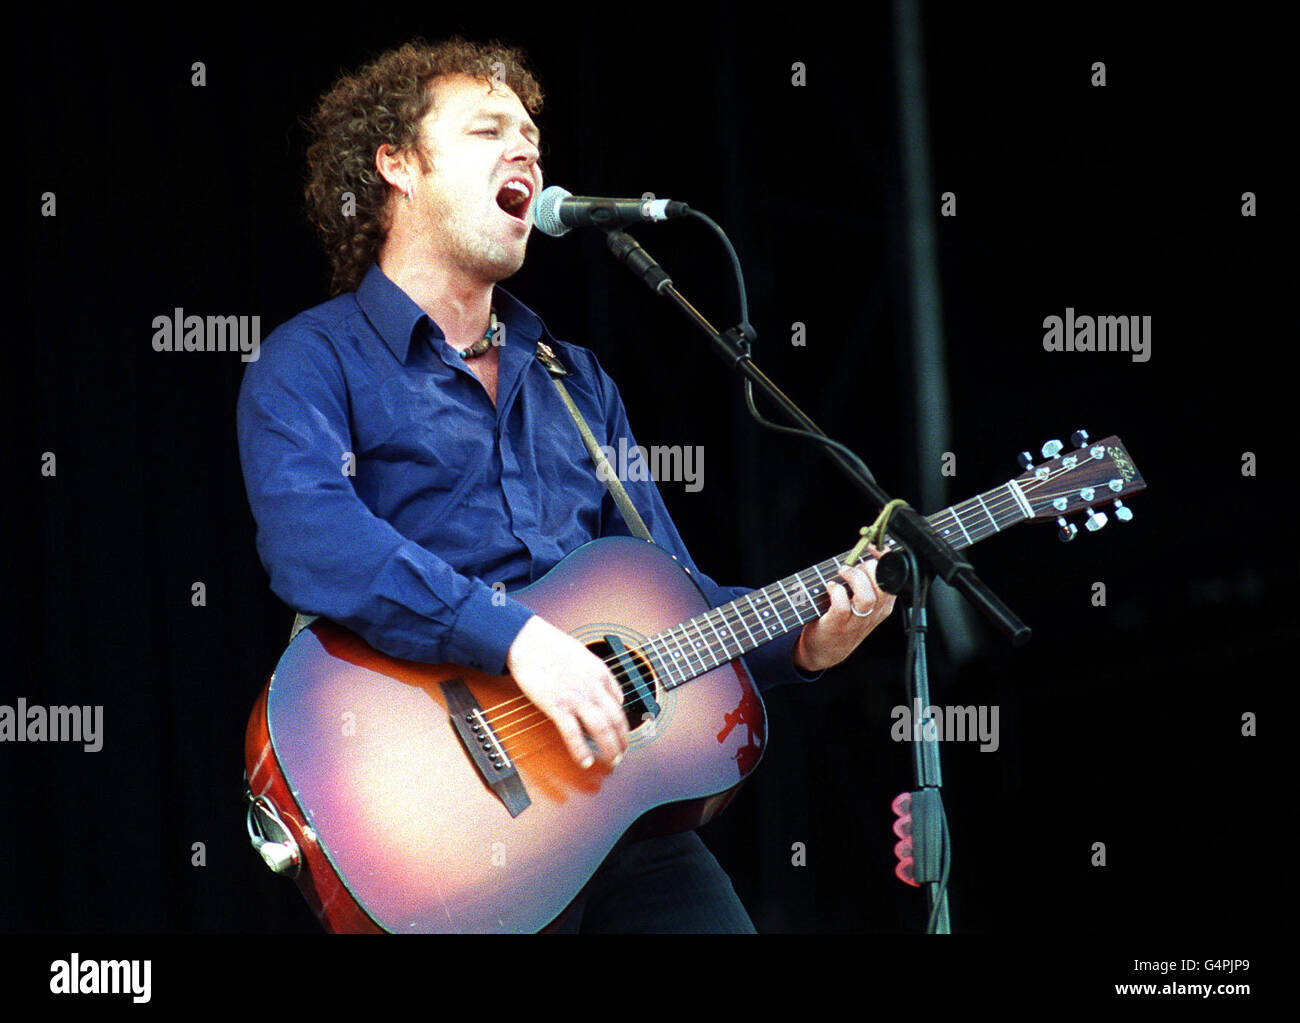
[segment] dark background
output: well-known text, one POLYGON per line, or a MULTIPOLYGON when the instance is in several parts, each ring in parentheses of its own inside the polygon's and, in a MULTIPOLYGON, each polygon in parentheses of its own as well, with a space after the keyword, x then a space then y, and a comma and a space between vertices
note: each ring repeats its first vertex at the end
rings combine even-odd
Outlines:
MULTIPOLYGON (((590 20, 563 13, 316 17, 299 24, 248 11, 143 27, 129 17, 19 23, 9 93, 11 209, 22 252, 4 364, 9 494, 7 654, 0 703, 104 704, 104 750, 52 744, 0 746, 0 931, 53 933, 314 932, 319 928, 291 884, 268 875, 246 843, 240 792, 243 726, 291 623, 258 562, 235 446, 234 404, 244 364, 232 353, 155 354, 151 318, 172 311, 261 316, 262 332, 327 297, 328 269, 302 214, 303 118, 337 74, 414 35, 495 35, 528 48, 544 88, 545 177, 582 194, 673 196, 711 214, 729 231, 746 269, 759 362, 829 433, 862 453, 888 491, 911 498, 936 465, 916 465, 893 15, 882 3, 835 14, 799 4, 776 17, 700 4, 590 20), (193 581, 206 583, 207 607, 190 606, 193 581), (207 86, 190 86, 193 61, 206 62, 207 86), (57 194, 57 217, 39 215, 45 191, 57 194), (791 86, 792 62, 807 64, 807 86, 791 86), (807 346, 790 345, 792 322, 806 323, 807 346), (45 451, 57 454, 57 477, 40 476, 45 451), (191 866, 193 842, 206 843, 206 867, 191 866)), ((998 936, 1195 932, 1239 938, 1276 918, 1276 880, 1262 870, 1278 780, 1262 751, 1281 733, 1279 688, 1294 681, 1296 555, 1285 541, 1293 320, 1282 315, 1281 216, 1289 214, 1275 138, 1293 131, 1272 27, 1239 8, 1206 20, 1084 11, 998 15, 934 5, 924 8, 924 48, 934 192, 956 192, 958 216, 936 219, 956 477, 947 481, 952 502, 1018 475, 1014 454, 1080 427, 1122 437, 1150 488, 1130 502, 1136 518, 1062 546, 1046 524, 995 538, 970 553, 979 571, 1036 632, 1018 651, 978 622, 979 657, 959 667, 933 646, 934 702, 999 705, 1001 749, 944 744, 945 791, 953 839, 952 928, 998 936), (1070 306, 1082 313, 1152 316, 1152 357, 1042 351, 1043 319, 1070 306), (1259 715, 1261 738, 1241 737, 1242 713, 1259 715), (1259 216, 1240 216, 1243 191, 1258 195, 1259 216), (1107 63, 1107 87, 1089 85, 1096 60, 1107 63), (1106 582, 1107 606, 1091 605, 1092 582, 1106 582), (1106 842, 1108 865, 1089 866, 1096 841, 1106 842), (1245 451, 1258 456, 1258 476, 1242 477, 1245 451)), ((763 432, 746 417, 738 386, 692 331, 606 254, 597 232, 532 239, 527 266, 508 285, 562 337, 593 348, 620 385, 640 443, 704 445, 705 489, 661 488, 695 559, 719 581, 763 584, 847 547, 872 513, 809 445, 763 432)), ((890 708, 902 702, 898 618, 819 684, 769 693, 770 743, 764 764, 725 814, 704 830, 762 932, 916 932, 923 926, 922 896, 894 879, 890 799, 911 784, 910 747, 889 741, 890 708), (791 866, 791 843, 806 843, 807 866, 791 866)), ((735 321, 734 292, 719 245, 694 222, 636 231, 716 323, 735 321)))

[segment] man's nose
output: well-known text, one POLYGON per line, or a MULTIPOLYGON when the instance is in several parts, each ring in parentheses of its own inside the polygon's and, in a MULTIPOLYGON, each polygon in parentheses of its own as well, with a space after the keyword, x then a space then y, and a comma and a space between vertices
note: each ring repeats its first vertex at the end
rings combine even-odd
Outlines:
POLYGON ((507 152, 507 158, 514 160, 526 160, 529 164, 534 164, 540 159, 540 151, 538 146, 525 136, 517 133, 507 152))

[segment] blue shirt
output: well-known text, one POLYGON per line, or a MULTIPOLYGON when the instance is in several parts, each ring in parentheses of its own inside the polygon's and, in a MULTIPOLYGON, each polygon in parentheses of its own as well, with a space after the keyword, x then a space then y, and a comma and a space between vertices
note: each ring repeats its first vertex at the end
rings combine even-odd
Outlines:
MULTIPOLYGON (((635 446, 619 391, 589 350, 553 340, 540 318, 498 286, 493 305, 506 330, 499 349, 497 405, 430 317, 373 264, 358 289, 299 314, 269 335, 246 370, 238 401, 238 439, 248 497, 257 525, 257 547, 275 593, 291 607, 344 624, 384 654, 432 663, 450 662, 501 674, 508 648, 533 611, 503 593, 539 579, 568 553, 596 537, 629 534, 545 368, 534 357, 539 339, 550 345, 570 372, 564 383, 601 444, 635 446)), ((689 567, 713 607, 748 591, 721 587, 694 566, 653 482, 632 479, 624 484, 657 543, 689 567)), ((791 662, 798 629, 750 653, 746 659, 760 688, 804 678, 791 662)))

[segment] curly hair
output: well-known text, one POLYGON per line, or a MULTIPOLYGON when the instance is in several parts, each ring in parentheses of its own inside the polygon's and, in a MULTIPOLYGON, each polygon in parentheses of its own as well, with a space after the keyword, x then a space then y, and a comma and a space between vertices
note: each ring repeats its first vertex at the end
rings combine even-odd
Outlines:
POLYGON ((382 55, 352 74, 344 74, 320 100, 307 125, 313 139, 307 150, 308 175, 305 189, 308 216, 319 233, 332 267, 331 295, 355 289, 377 256, 388 232, 390 186, 375 168, 376 150, 385 143, 399 150, 413 149, 424 166, 418 145, 420 122, 432 105, 432 81, 442 75, 466 74, 485 80, 505 80, 531 114, 541 110, 543 95, 522 51, 494 40, 482 44, 456 37, 433 45, 418 38, 382 55))

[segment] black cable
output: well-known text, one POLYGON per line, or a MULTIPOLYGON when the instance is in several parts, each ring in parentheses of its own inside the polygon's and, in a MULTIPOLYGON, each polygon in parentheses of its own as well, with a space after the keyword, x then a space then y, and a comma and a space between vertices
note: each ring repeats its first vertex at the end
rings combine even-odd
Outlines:
POLYGON ((941 877, 935 889, 934 903, 927 924, 926 933, 935 933, 939 915, 946 903, 951 851, 949 831, 940 790, 935 789, 935 800, 942 832, 941 845, 942 866, 941 877))
MULTIPOLYGON (((767 420, 758 410, 754 401, 752 381, 746 379, 744 383, 746 406, 752 418, 762 426, 772 431, 805 439, 813 440, 837 451, 852 463, 863 476, 875 483, 875 478, 860 457, 845 445, 831 438, 799 427, 785 426, 767 420)), ((725 232, 713 219, 698 210, 690 209, 687 214, 702 221, 720 238, 730 260, 737 285, 741 317, 739 328, 743 338, 742 346, 745 358, 749 356, 749 338, 758 336, 750 323, 746 289, 741 266, 737 253, 725 232)))
MULTIPOLYGON (((816 441, 841 453, 867 478, 875 482, 873 475, 859 456, 840 442, 806 429, 773 423, 762 416, 754 402, 752 381, 745 379, 744 386, 746 404, 751 417, 763 427, 776 432, 816 441)), ((739 258, 725 231, 711 218, 698 210, 690 209, 687 213, 705 223, 720 239, 728 255, 735 276, 741 316, 739 327, 741 345, 744 357, 748 359, 750 346, 749 339, 758 336, 749 321, 747 294, 739 258)), ((941 832, 941 877, 937 884, 934 901, 926 926, 926 933, 933 933, 946 900, 951 858, 950 836, 940 790, 935 788, 935 799, 941 832)), ((917 611, 925 597, 920 591, 929 587, 914 586, 912 620, 909 624, 907 650, 905 657, 908 679, 913 677, 912 667, 915 659, 915 637, 914 626, 917 611)))

